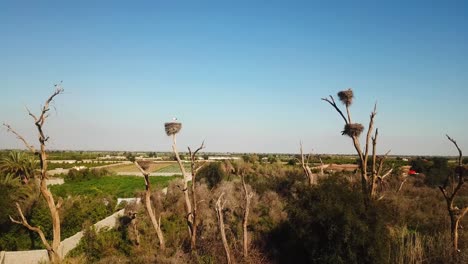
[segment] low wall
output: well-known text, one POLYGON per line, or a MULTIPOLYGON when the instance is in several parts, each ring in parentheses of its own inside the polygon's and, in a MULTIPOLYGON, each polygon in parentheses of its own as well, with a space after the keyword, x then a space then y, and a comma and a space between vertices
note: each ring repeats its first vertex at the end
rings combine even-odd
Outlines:
MULTIPOLYGON (((4 251, 0 252, 0 264, 36 264, 42 261, 48 261, 48 255, 46 250, 31 250, 29 251, 4 251)), ((83 232, 81 231, 68 238, 63 240, 60 245, 58 251, 59 255, 63 258, 73 249, 76 247, 83 236, 83 232)), ((124 215, 124 209, 119 211, 94 224, 94 227, 98 230, 104 227, 113 228, 117 226, 118 222, 118 218, 124 215)))

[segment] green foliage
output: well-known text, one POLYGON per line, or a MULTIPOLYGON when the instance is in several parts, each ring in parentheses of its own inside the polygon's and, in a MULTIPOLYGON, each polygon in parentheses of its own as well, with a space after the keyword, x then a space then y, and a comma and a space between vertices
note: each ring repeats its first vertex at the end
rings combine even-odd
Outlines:
POLYGON ((134 153, 128 152, 125 156, 127 160, 131 162, 135 162, 136 158, 133 154, 134 153))
POLYGON ((68 174, 64 177, 66 181, 72 182, 87 181, 91 180, 92 179, 98 179, 102 177, 111 175, 113 174, 109 171, 105 169, 91 169, 88 168, 80 170, 73 169, 69 170, 68 174))
POLYGON ((426 159, 422 158, 419 158, 411 160, 410 165, 411 165, 411 169, 416 171, 418 173, 427 173, 427 172, 431 166, 431 163, 426 159))
POLYGON ((466 164, 464 165, 468 164, 468 157, 466 157, 462 159, 462 164, 466 164))
POLYGON ((252 163, 253 164, 259 162, 260 158, 259 157, 257 154, 246 154, 242 156, 243 161, 248 163, 252 163))
POLYGON ((92 152, 86 151, 88 152, 78 151, 49 151, 48 154, 48 159, 51 160, 78 160, 91 159, 95 159, 100 156, 100 152, 92 152))
POLYGON ((367 210, 363 204, 363 198, 360 191, 352 186, 347 180, 337 177, 329 177, 312 188, 306 187, 298 191, 296 198, 292 198, 287 207, 289 220, 272 235, 278 244, 278 258, 280 262, 299 263, 385 263, 388 245, 387 232, 382 221, 371 204, 367 210))
MULTIPOLYGON (((49 186, 54 196, 59 196, 64 198, 70 195, 72 196, 83 195, 92 197, 101 196, 126 197, 134 197, 137 192, 143 191, 145 187, 143 178, 134 176, 104 176, 106 177, 94 178, 90 179, 90 180, 74 182, 65 181, 65 183, 61 185, 57 185, 49 186)), ((158 177, 150 177, 151 184, 155 187, 166 187, 170 181, 176 178, 175 176, 162 176, 158 177)))
POLYGON ((26 181, 29 179, 34 177, 35 171, 38 167, 38 163, 34 157, 24 152, 11 151, 8 155, 0 160, 0 173, 7 174, 11 174, 26 181))
POLYGON ((200 180, 205 179, 205 180, 207 184, 210 189, 217 186, 227 175, 226 174, 223 170, 222 168, 222 164, 219 162, 212 162, 205 166, 198 172, 197 177, 200 180))
POLYGON ((80 231, 84 222, 88 221, 94 223, 99 221, 112 214, 114 211, 116 200, 110 197, 103 197, 95 198, 84 196, 78 196, 65 200, 65 201, 62 207, 63 208, 61 216, 62 223, 61 224, 62 237, 65 238, 69 237, 80 231))
POLYGON ((94 263, 108 256, 118 256, 120 255, 129 256, 131 248, 130 247, 131 243, 126 236, 124 230, 123 232, 115 229, 108 229, 104 228, 98 231, 93 227, 89 227, 85 229, 83 237, 77 247, 71 251, 68 255, 72 257, 82 254, 84 255, 88 263, 94 263))
POLYGON ((273 163, 275 163, 279 161, 277 157, 273 155, 269 155, 268 158, 268 162, 272 164, 273 163))
POLYGON ((432 165, 429 169, 426 175, 426 182, 431 186, 435 186, 442 185, 447 178, 452 172, 448 165, 448 159, 446 158, 436 157, 432 159, 432 165))

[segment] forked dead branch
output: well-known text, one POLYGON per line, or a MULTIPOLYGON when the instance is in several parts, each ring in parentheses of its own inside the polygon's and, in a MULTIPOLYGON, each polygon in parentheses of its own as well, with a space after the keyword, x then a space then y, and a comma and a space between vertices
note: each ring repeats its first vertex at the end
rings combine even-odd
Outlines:
POLYGON ((32 231, 38 234, 48 253, 49 259, 52 263, 61 263, 61 258, 58 251, 61 240, 61 231, 59 210, 62 204, 62 200, 61 199, 56 203, 52 194, 47 187, 46 182, 48 178, 47 167, 47 161, 46 144, 49 139, 45 134, 43 130, 45 122, 49 116, 50 106, 56 96, 60 94, 64 91, 60 84, 54 86, 56 89, 52 95, 46 100, 44 105, 42 108, 39 116, 34 115, 28 108, 27 110, 29 115, 33 118, 38 134, 38 140, 40 144, 40 149, 36 150, 33 145, 29 144, 26 139, 9 125, 5 123, 3 124, 9 132, 13 133, 19 140, 23 142, 27 149, 39 157, 40 165, 40 176, 39 181, 40 191, 47 204, 52 221, 52 228, 53 236, 52 243, 49 242, 40 227, 35 227, 30 225, 25 217, 19 204, 16 204, 17 210, 21 220, 16 220, 10 216, 11 221, 15 223, 20 224, 32 231))
POLYGON ((448 140, 452 142, 457 149, 459 155, 457 160, 457 164, 455 168, 454 175, 448 175, 444 185, 439 187, 446 201, 448 213, 450 217, 451 225, 450 224, 453 247, 455 253, 460 252, 458 245, 458 241, 459 237, 458 232, 460 220, 467 214, 468 210, 468 206, 465 206, 460 209, 457 205, 453 205, 457 195, 464 184, 464 180, 466 168, 463 166, 462 161, 463 154, 457 143, 454 139, 447 135, 448 140))
POLYGON ((149 177, 150 173, 148 172, 149 164, 146 162, 138 161, 133 162, 140 171, 144 177, 145 181, 145 189, 144 200, 145 208, 151 220, 151 222, 159 240, 160 248, 164 251, 166 247, 165 244, 164 235, 161 229, 161 217, 156 218, 156 214, 153 208, 154 208, 151 202, 151 187, 149 177))
POLYGON ((167 135, 172 137, 173 142, 172 147, 174 153, 184 179, 183 188, 182 190, 184 194, 186 214, 186 219, 190 237, 191 239, 191 250, 194 251, 196 247, 198 218, 197 220, 197 208, 199 201, 197 201, 196 188, 196 177, 198 172, 204 165, 204 163, 197 162, 196 159, 198 152, 205 148, 204 141, 202 143, 193 153, 189 146, 188 149, 191 164, 191 174, 189 175, 187 174, 183 163, 181 159, 177 149, 176 138, 176 134, 180 131, 182 127, 182 123, 174 121, 172 122, 165 123, 165 130, 167 135), (191 179, 192 183, 191 188, 191 192, 189 194, 188 183, 191 179))

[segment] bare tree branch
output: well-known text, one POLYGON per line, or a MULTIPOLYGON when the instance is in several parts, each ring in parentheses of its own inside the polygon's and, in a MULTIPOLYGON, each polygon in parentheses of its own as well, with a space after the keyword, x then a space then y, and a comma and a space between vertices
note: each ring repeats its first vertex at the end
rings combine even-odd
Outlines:
POLYGON ((23 213, 19 204, 20 203, 16 203, 16 207, 21 219, 21 221, 16 220, 9 216, 10 220, 14 223, 22 225, 32 231, 37 233, 39 235, 42 242, 46 248, 48 250, 52 250, 52 249, 45 236, 43 232, 40 228, 31 226, 26 219, 23 213))
MULTIPOLYGON (((449 180, 450 176, 448 176, 445 185, 439 187, 446 201, 447 207, 451 222, 451 233, 454 251, 456 253, 460 252, 458 248, 458 229, 460 220, 464 217, 468 210, 468 206, 460 210, 457 206, 454 206, 454 201, 457 194, 460 190, 464 182, 463 175, 464 171, 464 167, 462 165, 462 152, 458 145, 454 139, 447 135, 446 135, 448 139, 454 144, 459 154, 458 161, 458 165, 455 170, 455 173, 458 174, 458 181, 456 187, 452 189, 451 194, 446 190, 449 180)), ((452 181, 451 185, 453 188, 454 181, 452 181)))
POLYGON ((32 153, 37 154, 37 153, 36 149, 25 140, 25 138, 18 133, 9 125, 5 123, 3 123, 3 127, 4 125, 7 129, 7 131, 13 133, 18 139, 24 143, 24 144, 32 153))
POLYGON ((231 262, 230 251, 225 232, 224 222, 223 215, 223 209, 226 202, 226 199, 221 206, 222 199, 225 193, 223 191, 217 200, 216 204, 215 209, 217 213, 217 217, 218 219, 220 232, 225 252, 227 264, 231 264, 231 262))
MULTIPOLYGON (((377 106, 375 102, 373 111, 371 112, 369 122, 368 129, 366 137, 366 143, 364 156, 366 165, 367 166, 368 157, 369 151, 369 145, 371 137, 372 131, 373 133, 374 119, 377 113, 376 112, 376 108, 377 106)), ((372 137, 373 148, 374 154, 375 152, 375 147, 377 140, 378 133, 378 129, 376 129, 374 137, 372 137)))
POLYGON ((326 98, 322 98, 322 100, 323 100, 329 103, 329 104, 335 108, 335 109, 341 116, 345 122, 345 124, 348 124, 348 121, 341 110, 340 110, 335 101, 333 97, 333 96, 329 95, 330 99, 326 98))
POLYGON ((165 241, 163 233, 160 227, 161 221, 159 216, 159 222, 156 218, 155 212, 152 205, 151 200, 151 189, 149 177, 150 173, 145 170, 138 162, 139 161, 134 161, 135 166, 138 168, 144 177, 145 181, 145 189, 144 202, 145 208, 149 216, 156 233, 159 240, 161 250, 165 250, 165 241))
POLYGON ((449 139, 447 140, 449 140, 454 144, 457 149, 459 153, 458 161, 458 165, 461 166, 462 164, 462 157, 463 155, 461 150, 458 145, 456 141, 448 135, 445 136, 449 139))
POLYGON ((301 140, 300 145, 301 164, 305 174, 309 181, 310 186, 311 185, 315 184, 315 181, 314 176, 308 164, 308 159, 307 157, 307 161, 304 157, 302 141, 301 140))
POLYGON ((39 156, 41 169, 40 186, 40 192, 47 204, 51 216, 52 224, 52 246, 46 240, 42 230, 30 226, 25 219, 18 204, 17 206, 18 210, 22 219, 22 225, 38 233, 42 241, 48 252, 49 260, 53 263, 59 263, 61 260, 58 250, 61 242, 61 234, 60 217, 58 209, 61 207, 62 201, 59 200, 57 204, 55 203, 53 195, 47 187, 46 180, 48 179, 47 168, 47 153, 45 144, 49 137, 44 136, 43 126, 48 115, 45 114, 49 111, 49 104, 53 101, 54 97, 63 92, 63 88, 59 85, 55 85, 56 89, 54 93, 47 99, 42 109, 40 116, 38 117, 30 112, 28 108, 26 108, 29 115, 33 118, 39 135, 38 137, 40 145, 40 151, 38 151, 24 139, 21 135, 11 128, 11 126, 4 124, 8 131, 16 135, 19 140, 21 140, 30 151, 39 156))

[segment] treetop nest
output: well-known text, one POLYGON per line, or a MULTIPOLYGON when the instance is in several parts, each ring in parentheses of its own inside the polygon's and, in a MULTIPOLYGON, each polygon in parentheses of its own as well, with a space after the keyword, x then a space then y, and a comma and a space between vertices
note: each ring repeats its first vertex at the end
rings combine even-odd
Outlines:
POLYGON ((167 122, 169 123, 165 123, 165 131, 168 136, 170 136, 176 134, 181 130, 182 126, 183 125, 179 122, 167 122))
POLYGON ((353 92, 351 88, 350 88, 347 90, 341 91, 337 94, 341 102, 347 106, 350 106, 352 103, 354 96, 353 92))
POLYGON ((347 124, 344 126, 344 130, 342 131, 342 135, 346 135, 350 137, 357 136, 355 137, 359 137, 362 132, 363 132, 364 128, 365 127, 361 124, 357 123, 350 123, 352 124, 347 124))

